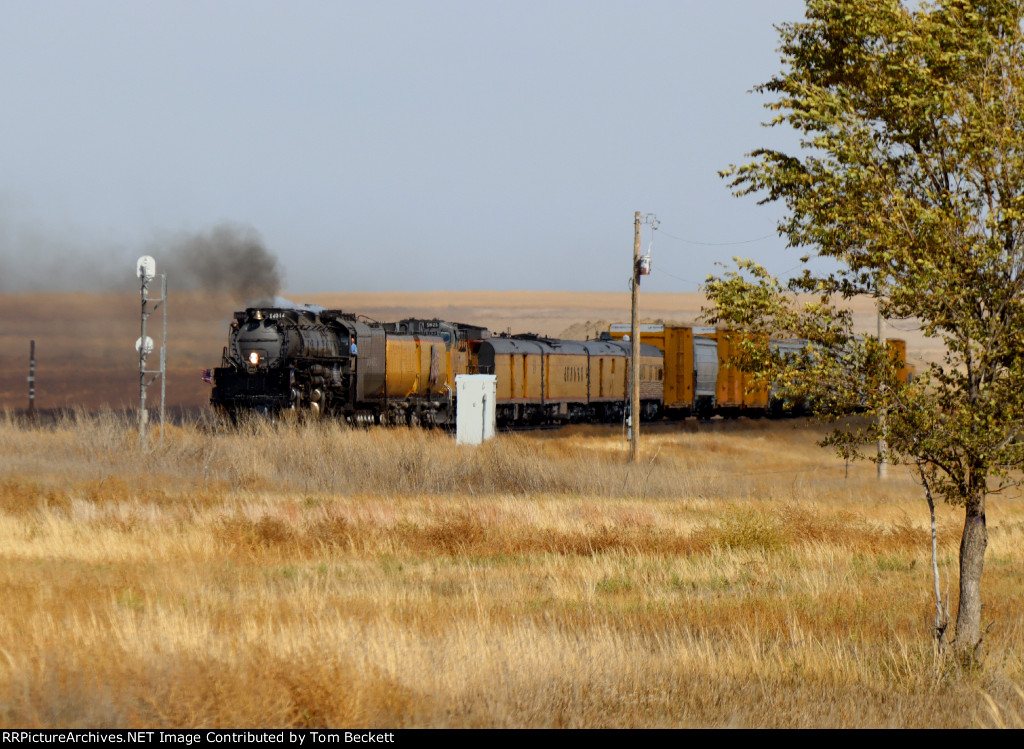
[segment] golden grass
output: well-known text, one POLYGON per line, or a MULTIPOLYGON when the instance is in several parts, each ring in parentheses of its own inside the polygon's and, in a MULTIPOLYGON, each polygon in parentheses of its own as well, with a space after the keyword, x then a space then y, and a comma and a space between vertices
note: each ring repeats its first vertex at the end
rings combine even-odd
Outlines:
MULTIPOLYGON (((648 429, 641 464, 629 467, 618 431, 587 426, 543 434, 507 435, 479 448, 456 448, 451 437, 437 432, 258 423, 233 432, 199 425, 172 429, 142 450, 132 426, 110 413, 74 416, 47 430, 0 418, 0 711, 0 727, 126 726, 653 727, 1020 726, 1024 708, 1024 614, 1020 601, 1024 506, 1018 497, 994 498, 983 593, 987 631, 982 665, 966 670, 934 658, 929 632, 932 615, 926 506, 915 484, 900 471, 880 485, 871 466, 845 466, 814 446, 817 430, 802 423, 735 422, 648 429)), ((940 507, 940 564, 954 591, 960 515, 940 507)))

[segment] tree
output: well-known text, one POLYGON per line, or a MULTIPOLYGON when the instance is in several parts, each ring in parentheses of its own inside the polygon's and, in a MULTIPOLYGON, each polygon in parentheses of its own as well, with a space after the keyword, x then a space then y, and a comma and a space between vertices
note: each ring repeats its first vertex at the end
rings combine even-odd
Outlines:
MULTIPOLYGON (((791 126, 801 135, 797 154, 765 149, 749 154, 750 162, 723 172, 737 195, 754 194, 787 208, 778 229, 792 247, 832 261, 837 270, 826 273, 804 272, 784 286, 752 261, 707 282, 710 318, 754 333, 781 332, 813 341, 799 361, 774 355, 761 335, 748 336, 744 357, 750 367, 761 365, 789 398, 808 398, 822 410, 857 407, 882 417, 856 429, 839 427, 827 442, 848 455, 870 456, 865 444, 884 435, 891 460, 916 466, 930 504, 933 494, 964 508, 955 644, 959 652, 973 654, 982 641, 980 586, 987 543, 986 500, 991 494, 1020 483, 1024 457, 1024 173, 1024 0, 939 0, 935 4, 902 3, 898 0, 808 0, 805 20, 780 26, 782 71, 755 90, 771 96, 772 126, 791 126), (916 318, 925 335, 939 338, 948 353, 909 385, 897 383, 893 359, 873 337, 858 338, 841 301, 860 294, 871 295, 885 318, 916 318)), ((940 641, 945 630, 940 597, 936 628, 940 641)))

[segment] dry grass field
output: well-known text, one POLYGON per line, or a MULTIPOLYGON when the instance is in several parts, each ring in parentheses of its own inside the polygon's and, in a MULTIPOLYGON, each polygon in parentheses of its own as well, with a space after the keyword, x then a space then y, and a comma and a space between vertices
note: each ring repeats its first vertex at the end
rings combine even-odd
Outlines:
MULTIPOLYGON (((1020 597, 1024 556, 1024 500, 1008 496, 993 498, 983 594, 987 631, 983 661, 968 668, 934 658, 929 629, 932 619, 926 506, 911 478, 898 470, 882 485, 869 465, 846 466, 813 444, 821 432, 801 422, 714 422, 647 430, 640 465, 629 467, 618 430, 594 427, 501 437, 485 446, 460 448, 444 433, 397 429, 351 430, 335 425, 256 424, 230 432, 201 424, 171 428, 143 450, 131 425, 112 413, 77 413, 50 428, 31 428, 8 415, 0 425, 0 727, 378 726, 397 727, 848 727, 1024 727, 1024 606, 1020 597)), ((954 592, 960 517, 944 506, 939 513, 941 568, 954 592)))
MULTIPOLYGON (((27 404, 29 341, 37 340, 37 407, 41 409, 131 407, 139 402, 138 358, 132 345, 139 336, 139 293, 116 294, 2 294, 0 302, 0 408, 23 409, 27 404)), ((528 332, 581 339, 629 318, 629 293, 475 292, 368 293, 301 295, 293 301, 343 309, 383 321, 412 317, 436 317, 487 326, 496 331, 528 332)), ((194 409, 209 401, 209 387, 200 380, 200 369, 219 366, 232 311, 238 307, 227 294, 175 291, 172 284, 169 292, 167 404, 194 409)), ((641 296, 641 317, 646 321, 694 322, 705 300, 701 294, 645 294, 641 296)), ((894 323, 888 334, 908 339, 908 358, 914 364, 934 359, 941 353, 907 323, 894 323)), ((875 331, 874 311, 868 300, 854 300, 855 323, 864 331, 875 331)), ((149 322, 159 330, 162 323, 159 311, 149 322)), ((159 359, 149 361, 156 368, 159 359)))

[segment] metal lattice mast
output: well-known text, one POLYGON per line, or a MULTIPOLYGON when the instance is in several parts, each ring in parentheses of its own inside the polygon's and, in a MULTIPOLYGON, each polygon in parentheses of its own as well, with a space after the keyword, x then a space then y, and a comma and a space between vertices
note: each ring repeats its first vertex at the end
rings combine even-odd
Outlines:
POLYGON ((161 399, 160 408, 161 442, 163 437, 166 372, 166 344, 167 336, 166 303, 167 296, 166 275, 161 275, 161 284, 162 296, 156 300, 150 300, 148 296, 149 283, 155 276, 155 260, 148 256, 142 256, 137 262, 137 275, 140 279, 141 287, 141 322, 140 337, 136 343, 136 349, 139 354, 139 374, 140 392, 139 423, 140 445, 144 445, 148 420, 148 412, 146 408, 146 395, 147 387, 154 382, 157 377, 161 377, 161 399), (158 370, 146 370, 146 359, 153 350, 154 346, 152 339, 146 335, 147 318, 162 305, 164 309, 163 318, 163 336, 161 345, 160 366, 158 370), (150 301, 155 301, 156 305, 149 310, 148 305, 150 301), (154 376, 147 381, 148 373, 154 376))

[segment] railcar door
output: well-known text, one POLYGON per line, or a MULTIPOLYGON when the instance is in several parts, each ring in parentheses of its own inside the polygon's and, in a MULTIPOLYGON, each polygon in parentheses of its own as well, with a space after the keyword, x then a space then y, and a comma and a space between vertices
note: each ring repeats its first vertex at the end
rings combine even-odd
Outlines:
POLYGON ((693 407, 695 411, 704 412, 714 408, 716 388, 718 373, 718 361, 717 342, 713 339, 694 336, 693 341, 694 378, 695 382, 693 407))

